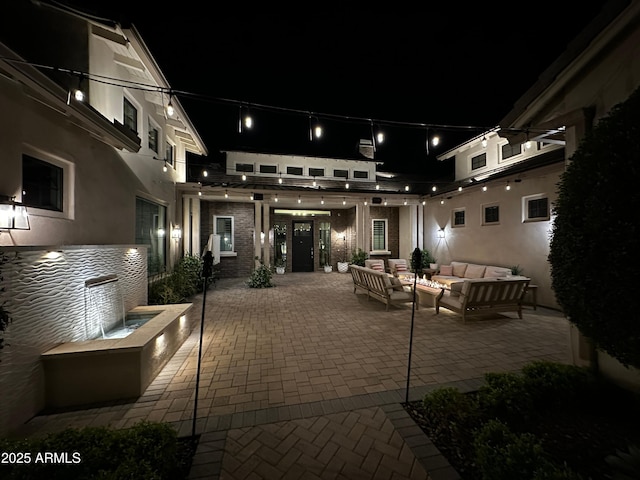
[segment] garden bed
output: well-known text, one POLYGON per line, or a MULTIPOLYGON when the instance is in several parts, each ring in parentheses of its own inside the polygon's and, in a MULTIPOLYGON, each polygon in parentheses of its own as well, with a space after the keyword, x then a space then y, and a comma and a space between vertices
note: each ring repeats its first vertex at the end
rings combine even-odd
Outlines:
POLYGON ((619 451, 627 452, 630 445, 640 443, 640 403, 637 395, 621 389, 593 376, 589 371, 576 367, 538 362, 525 367, 522 374, 490 374, 486 376, 487 383, 479 391, 466 394, 447 388, 435 391, 427 395, 424 400, 405 405, 406 409, 464 480, 514 478, 524 479, 531 478, 597 479, 611 478, 614 471, 605 459, 619 451), (534 476, 551 471, 560 476, 534 476))

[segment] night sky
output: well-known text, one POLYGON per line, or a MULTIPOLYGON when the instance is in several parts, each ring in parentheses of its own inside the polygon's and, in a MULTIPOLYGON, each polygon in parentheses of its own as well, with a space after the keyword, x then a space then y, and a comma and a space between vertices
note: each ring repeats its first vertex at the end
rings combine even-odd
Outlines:
POLYGON ((131 22, 139 31, 173 88, 196 94, 179 97, 214 158, 219 149, 247 148, 255 151, 354 157, 359 138, 371 138, 371 126, 366 119, 387 121, 398 125, 385 128, 386 140, 376 151, 376 159, 384 162, 384 170, 420 173, 435 178, 441 174, 434 156, 494 126, 510 111, 515 101, 535 82, 540 74, 564 51, 568 44, 602 8, 604 1, 538 1, 514 8, 514 2, 423 2, 422 12, 398 6, 366 4, 360 7, 320 3, 315 10, 305 1, 304 8, 281 10, 272 6, 220 7, 220 2, 212 2, 208 11, 198 2, 186 0, 165 5, 144 3, 144 8, 131 9, 131 1, 64 1, 118 21, 125 26, 131 22), (238 104, 221 101, 221 98, 255 105, 250 109, 256 123, 250 134, 237 134, 238 104), (477 128, 434 128, 444 137, 442 146, 425 151, 426 129, 406 126, 413 123, 477 128), (321 118, 324 128, 323 143, 310 142, 308 111, 321 118))

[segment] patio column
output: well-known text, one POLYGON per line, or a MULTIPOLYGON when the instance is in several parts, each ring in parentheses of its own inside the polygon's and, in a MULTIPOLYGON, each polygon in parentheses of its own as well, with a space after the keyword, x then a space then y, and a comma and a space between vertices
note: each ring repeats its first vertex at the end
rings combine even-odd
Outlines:
POLYGON ((261 243, 262 221, 262 209, 263 201, 254 201, 254 260, 256 256, 259 259, 254 261, 255 267, 259 266, 260 261, 258 260, 262 258, 261 251, 261 243))
POLYGON ((271 260, 270 256, 271 252, 270 233, 271 228, 270 223, 270 206, 269 202, 263 202, 263 222, 264 234, 263 255, 264 263, 267 265, 271 265, 271 260))
POLYGON ((200 226, 201 220, 200 201, 199 197, 185 196, 183 204, 183 228, 182 237, 184 253, 185 254, 201 255, 200 246, 200 226))
POLYGON ((371 249, 370 244, 369 226, 370 222, 370 206, 363 203, 356 203, 356 220, 355 224, 356 230, 356 248, 361 248, 368 253, 371 249))

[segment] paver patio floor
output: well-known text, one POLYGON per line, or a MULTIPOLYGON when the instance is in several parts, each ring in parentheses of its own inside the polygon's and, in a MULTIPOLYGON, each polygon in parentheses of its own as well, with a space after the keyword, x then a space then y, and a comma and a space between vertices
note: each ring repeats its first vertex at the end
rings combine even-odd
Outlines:
MULTIPOLYGON (((569 326, 561 313, 543 308, 526 309, 522 320, 515 314, 493 315, 463 323, 460 316, 443 309, 437 316, 431 307, 413 311, 410 304, 385 309, 385 305, 362 294, 354 294, 350 273, 289 273, 274 276, 275 288, 249 289, 243 279, 221 279, 207 293, 196 429, 202 436, 191 474, 192 478, 418 478, 456 478, 402 408, 407 385, 409 338, 413 315, 414 329, 409 397, 413 401, 431 389, 444 385, 454 385, 464 390, 477 388, 486 372, 514 371, 534 360, 569 361, 569 326)), ((195 297, 190 317, 194 325, 192 335, 137 401, 41 415, 24 425, 25 434, 57 430, 69 426, 100 425, 127 427, 143 419, 173 423, 181 435, 191 434, 202 302, 202 294, 195 297)))

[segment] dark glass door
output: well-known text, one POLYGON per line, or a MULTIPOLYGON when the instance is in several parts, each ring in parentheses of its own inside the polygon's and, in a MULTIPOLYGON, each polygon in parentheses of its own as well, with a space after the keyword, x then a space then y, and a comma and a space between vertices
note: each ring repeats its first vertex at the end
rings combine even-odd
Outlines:
POLYGON ((297 272, 310 272, 314 270, 313 251, 313 222, 309 221, 303 222, 293 221, 292 256, 292 271, 297 272))

